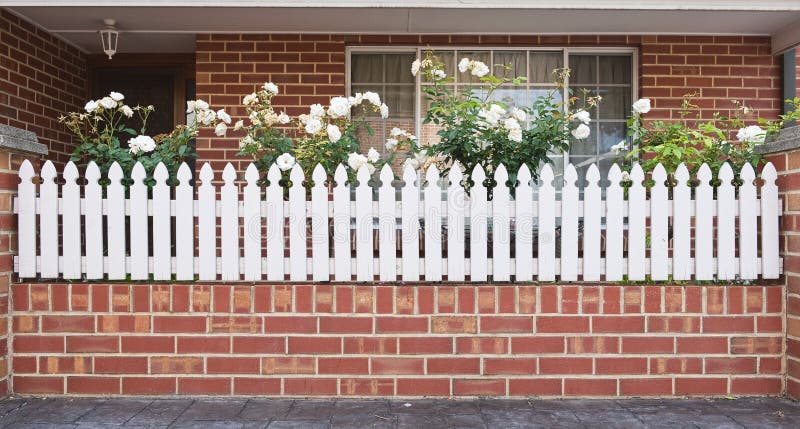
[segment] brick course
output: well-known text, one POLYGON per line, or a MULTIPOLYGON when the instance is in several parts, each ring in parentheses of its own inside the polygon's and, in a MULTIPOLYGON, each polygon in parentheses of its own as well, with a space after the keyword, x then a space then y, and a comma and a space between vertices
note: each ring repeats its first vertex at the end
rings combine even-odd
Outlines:
POLYGON ((13 288, 13 392, 20 394, 130 394, 412 396, 642 396, 782 394, 783 388, 783 290, 781 285, 710 287, 706 286, 530 285, 455 286, 277 285, 111 285, 116 295, 108 295, 109 284, 14 284, 13 288), (133 306, 111 306, 112 301, 142 301, 133 306), (777 323, 762 326, 758 321, 770 319, 777 323), (723 304, 716 309, 716 294, 723 304))

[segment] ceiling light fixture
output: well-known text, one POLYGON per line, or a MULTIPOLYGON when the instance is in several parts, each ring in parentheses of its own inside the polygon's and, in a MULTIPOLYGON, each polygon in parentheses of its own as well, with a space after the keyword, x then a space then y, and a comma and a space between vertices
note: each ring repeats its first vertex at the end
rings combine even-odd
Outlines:
POLYGON ((119 35, 119 31, 115 28, 116 21, 113 19, 104 19, 103 21, 105 25, 99 32, 104 53, 111 59, 116 52, 119 35))

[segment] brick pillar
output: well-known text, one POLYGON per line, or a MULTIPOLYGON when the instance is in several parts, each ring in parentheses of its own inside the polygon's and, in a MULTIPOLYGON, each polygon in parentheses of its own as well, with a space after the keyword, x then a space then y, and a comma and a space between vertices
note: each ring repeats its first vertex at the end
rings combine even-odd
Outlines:
POLYGON ((7 395, 9 391, 9 349, 8 336, 10 327, 9 312, 9 285, 14 281, 13 266, 13 257, 16 251, 16 219, 13 213, 12 199, 17 190, 18 178, 18 168, 24 159, 29 159, 37 170, 42 156, 47 154, 47 147, 38 142, 34 133, 9 126, 0 124, 0 397, 7 395))
POLYGON ((766 159, 774 164, 779 173, 778 185, 783 205, 783 215, 781 229, 781 251, 784 262, 783 268, 786 285, 786 339, 785 352, 786 394, 792 398, 800 399, 800 126, 795 126, 783 130, 775 141, 757 147, 757 151, 765 155, 766 159))

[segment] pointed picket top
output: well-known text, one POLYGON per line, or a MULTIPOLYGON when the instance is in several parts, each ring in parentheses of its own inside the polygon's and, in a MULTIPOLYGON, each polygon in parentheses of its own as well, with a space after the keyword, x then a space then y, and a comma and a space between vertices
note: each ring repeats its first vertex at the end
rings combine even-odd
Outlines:
POLYGON ((426 187, 438 186, 439 171, 435 164, 431 164, 428 169, 425 176, 426 182, 426 187))
POLYGON ((761 173, 761 178, 764 180, 765 184, 770 184, 776 181, 777 177, 777 173, 774 166, 771 162, 767 162, 764 166, 761 173))
POLYGON ((55 167, 51 160, 47 160, 42 168, 40 175, 42 179, 47 180, 52 180, 57 176, 57 172, 55 167))
POLYGON ((205 162, 201 168, 199 176, 201 180, 203 185, 210 185, 214 178, 214 174, 213 170, 208 162, 205 162))
POLYGON ((226 184, 233 183, 234 180, 235 182, 236 176, 236 171, 232 164, 228 162, 223 170, 222 178, 225 183, 226 184))
POLYGON ((473 170, 471 177, 474 183, 474 186, 479 186, 483 187, 483 184, 486 178, 486 174, 484 168, 480 164, 476 164, 473 170))
POLYGON ((290 179, 292 183, 292 186, 297 186, 302 184, 305 178, 303 171, 299 164, 295 163, 291 170, 290 175, 290 179))
POLYGON ((665 182, 667 178, 667 174, 665 169, 661 163, 658 163, 652 173, 652 178, 655 182, 654 187, 660 187, 665 186, 665 182))
POLYGON ((540 174, 540 178, 542 182, 542 186, 551 186, 554 178, 554 173, 552 167, 548 162, 543 167, 540 174))
POLYGON ((259 177, 259 173, 257 168, 254 163, 250 163, 247 168, 245 174, 245 179, 248 185, 254 184, 258 181, 259 177))
POLYGON ((494 173, 495 187, 505 187, 508 181, 508 173, 506 168, 503 164, 499 164, 494 173))
POLYGON ((519 169, 517 174, 518 186, 526 186, 530 185, 530 181, 532 180, 532 175, 529 168, 524 162, 519 169))
POLYGON ((367 166, 363 164, 357 171, 356 177, 358 182, 359 187, 363 186, 367 186, 371 175, 367 166))
POLYGON ((273 163, 268 170, 267 176, 270 186, 278 186, 281 178, 281 172, 277 165, 273 163))
POLYGON ((712 173, 710 167, 704 162, 699 169, 697 173, 697 178, 700 184, 705 184, 709 183, 712 178, 712 173))
POLYGON ((592 163, 589 167, 586 174, 586 181, 588 184, 588 186, 597 186, 599 182, 600 178, 600 173, 598 168, 596 164, 592 163))
POLYGON ((730 185, 734 177, 733 170, 729 163, 725 162, 722 166, 719 171, 718 175, 719 181, 720 179, 722 185, 730 185))
POLYGON ((417 179, 417 172, 410 164, 406 163, 403 169, 403 175, 404 187, 414 186, 414 184, 417 179))
POLYGON ((756 176, 753 168, 750 163, 745 163, 741 170, 740 176, 744 184, 752 183, 756 176))
POLYGON ((574 187, 577 181, 578 177, 577 171, 571 162, 567 167, 564 173, 564 187, 574 187))
MULTIPOLYGON (((120 182, 124 175, 121 166, 116 162, 114 162, 109 169, 108 174, 108 178, 113 185, 120 182)), ((156 170, 158 171, 158 167, 156 170)), ((161 165, 163 164, 158 164, 161 165)), ((43 172, 44 174, 44 169, 43 172)))
POLYGON ((192 176, 191 170, 187 163, 183 162, 180 166, 177 172, 176 176, 178 180, 180 185, 188 185, 190 180, 191 180, 192 176))
POLYGON ((154 171, 153 177, 157 183, 164 183, 169 177, 169 173, 165 165, 160 162, 156 167, 154 171))
POLYGON ((315 188, 324 187, 327 180, 327 175, 322 165, 318 163, 315 167, 312 172, 313 187, 315 188))
POLYGON ((341 187, 347 185, 348 175, 346 169, 342 164, 338 164, 334 174, 334 180, 336 183, 336 187, 341 187))
POLYGON ((619 186, 622 178, 622 172, 618 164, 614 163, 611 167, 607 175, 607 178, 610 183, 610 186, 619 186))
POLYGON ((630 178, 633 183, 634 187, 638 186, 642 186, 642 183, 644 179, 644 173, 639 163, 635 163, 630 173, 630 178))
POLYGON ((79 173, 77 167, 74 162, 70 161, 65 165, 63 172, 63 177, 65 180, 66 184, 71 184, 76 183, 77 178, 79 177, 79 173))
POLYGON ((456 161, 451 167, 448 174, 449 186, 454 187, 460 186, 461 182, 463 179, 463 174, 461 165, 456 161))
POLYGON ((394 176, 391 168, 388 164, 384 164, 381 170, 380 175, 380 179, 382 183, 382 187, 391 187, 394 176))
POLYGON ((19 169, 18 176, 22 179, 24 184, 28 180, 32 179, 35 173, 32 165, 29 160, 25 159, 22 163, 19 169))
POLYGON ((683 162, 677 168, 675 172, 675 178, 678 185, 683 185, 687 183, 690 178, 690 175, 688 169, 683 162))
POLYGON ((146 177, 146 170, 140 162, 136 162, 131 172, 131 177, 134 181, 134 183, 139 183, 143 181, 146 177))
POLYGON ((101 176, 100 169, 94 161, 90 161, 86 168, 85 177, 89 183, 95 183, 99 180, 101 176))

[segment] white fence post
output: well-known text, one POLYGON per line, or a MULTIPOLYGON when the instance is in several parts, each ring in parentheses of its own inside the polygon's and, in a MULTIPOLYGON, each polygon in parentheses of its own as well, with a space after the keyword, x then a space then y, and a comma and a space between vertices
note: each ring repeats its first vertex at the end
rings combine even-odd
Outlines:
POLYGON ((65 183, 62 188, 63 211, 62 216, 63 240, 62 244, 63 260, 63 275, 65 279, 79 279, 82 275, 81 259, 82 255, 81 224, 81 203, 80 188, 77 182, 79 175, 78 169, 74 163, 70 161, 66 165, 63 172, 65 183))
POLYGON ((163 163, 159 163, 155 168, 153 176, 156 182, 153 188, 153 276, 155 280, 170 280, 172 276, 171 252, 172 254, 171 225, 172 221, 171 214, 171 189, 166 183, 169 177, 169 173, 166 167, 163 163))
POLYGON ((194 211, 193 188, 190 184, 192 174, 190 168, 186 163, 182 163, 177 172, 177 180, 180 182, 176 188, 175 197, 175 211, 176 241, 175 245, 176 251, 176 280, 194 280, 194 250, 195 246, 194 231, 194 211))
POLYGON ((243 211, 244 269, 244 279, 253 281, 261 279, 262 270, 261 257, 262 225, 261 210, 261 190, 258 184, 259 173, 254 163, 250 163, 245 172, 245 179, 247 183, 243 192, 243 211))
POLYGON ((131 177, 134 182, 129 189, 130 195, 130 222, 131 258, 131 279, 136 280, 144 280, 148 279, 150 270, 149 267, 149 210, 148 187, 144 182, 147 175, 145 169, 141 163, 137 162, 132 169, 131 177))
MULTIPOLYGON (((54 164, 50 161, 46 161, 41 170, 40 175, 42 182, 40 186, 40 256, 40 275, 44 278, 55 278, 59 276, 58 257, 58 187, 55 181, 57 174, 54 164)), ((121 237, 114 237, 121 239, 122 252, 118 256, 122 258, 122 278, 124 278, 124 251, 125 241, 123 221, 121 237)), ((122 209, 122 218, 124 222, 124 188, 121 195, 113 199, 115 204, 118 199, 122 209)), ((117 250, 120 245, 115 245, 113 249, 117 250)), ((119 270, 114 270, 115 276, 119 270)), ((117 163, 113 164, 118 168, 117 163)), ((108 250, 111 251, 111 245, 108 250)))
POLYGON ((200 176, 201 184, 198 189, 198 236, 199 268, 198 272, 200 280, 217 280, 217 220, 216 207, 216 188, 213 184, 214 174, 209 164, 205 162, 200 171, 200 176))
POLYGON ((311 211, 310 215, 311 219, 312 235, 313 281, 328 281, 330 277, 329 244, 329 231, 328 196, 327 175, 322 165, 317 164, 312 174, 313 186, 311 191, 312 197, 311 211))
POLYGON ((419 219, 419 208, 420 190, 418 182, 418 176, 414 169, 407 163, 403 170, 403 175, 404 185, 401 192, 402 208, 402 278, 404 282, 418 281, 420 277, 419 260, 419 232, 420 228, 419 219))
POLYGON ((447 229, 448 281, 463 281, 465 277, 465 227, 466 205, 465 193, 462 185, 463 175, 460 164, 456 162, 451 168, 448 177, 449 181, 447 195, 447 229))

